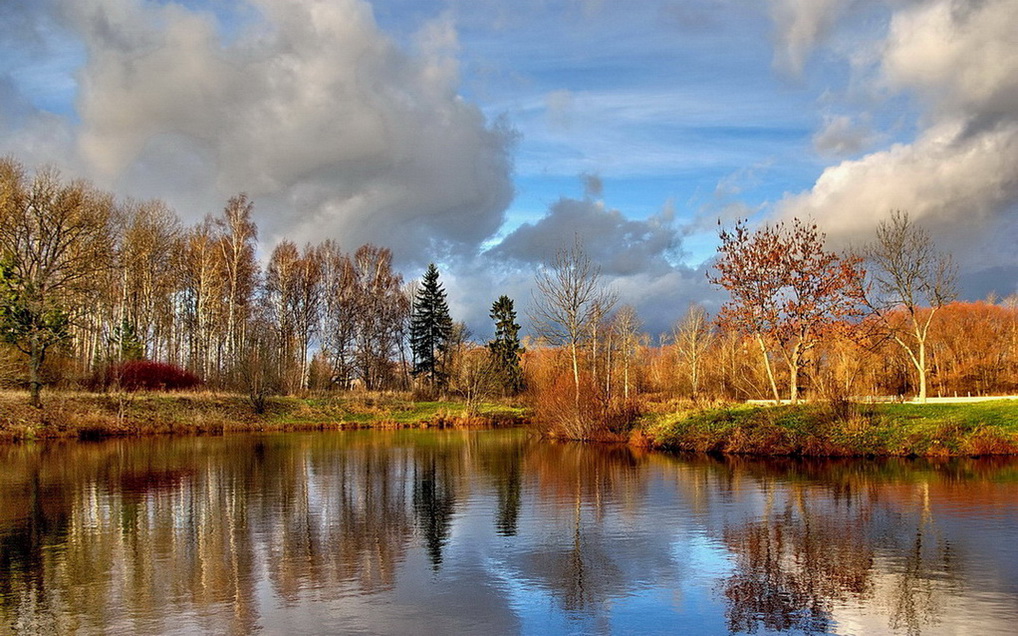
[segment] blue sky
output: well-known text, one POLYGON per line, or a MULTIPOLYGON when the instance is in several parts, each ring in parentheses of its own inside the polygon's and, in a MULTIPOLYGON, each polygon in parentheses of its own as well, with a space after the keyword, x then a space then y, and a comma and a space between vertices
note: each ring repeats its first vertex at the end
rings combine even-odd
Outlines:
POLYGON ((241 189, 252 195, 266 248, 285 236, 301 242, 332 238, 351 249, 368 240, 390 246, 409 278, 432 259, 442 264, 455 311, 483 333, 490 294, 510 293, 526 308, 536 266, 579 233, 623 299, 639 308, 651 332, 661 332, 694 300, 715 308, 721 297, 705 283, 704 264, 714 252, 717 220, 767 222, 798 216, 818 220, 836 246, 862 243, 891 208, 907 208, 961 264, 966 296, 1014 293, 1018 265, 1013 248, 1018 216, 1018 16, 1012 0, 760 0, 612 1, 368 0, 10 0, 0 5, 0 149, 31 166, 53 163, 69 175, 90 178, 122 196, 166 199, 187 222, 200 219, 241 189))

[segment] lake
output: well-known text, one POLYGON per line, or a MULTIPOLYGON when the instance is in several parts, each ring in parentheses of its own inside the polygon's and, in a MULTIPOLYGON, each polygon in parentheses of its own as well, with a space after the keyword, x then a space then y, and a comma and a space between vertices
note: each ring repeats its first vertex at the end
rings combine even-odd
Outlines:
POLYGON ((0 446, 0 633, 520 634, 699 633, 978 634, 1013 633, 1018 622, 1018 459, 805 461, 679 456, 612 446, 554 443, 529 439, 524 431, 410 431, 329 432, 121 440, 0 446))

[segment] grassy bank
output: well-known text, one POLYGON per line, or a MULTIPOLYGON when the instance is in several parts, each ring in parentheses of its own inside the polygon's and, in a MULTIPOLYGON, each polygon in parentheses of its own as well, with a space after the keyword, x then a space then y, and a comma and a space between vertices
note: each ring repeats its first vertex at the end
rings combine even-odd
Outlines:
POLYGON ((220 434, 228 432, 344 429, 353 428, 472 427, 521 424, 527 416, 523 409, 499 404, 482 404, 469 413, 465 404, 456 402, 418 402, 390 395, 359 395, 320 397, 275 397, 268 400, 265 413, 255 414, 245 397, 240 395, 203 393, 139 393, 135 394, 49 393, 41 410, 28 407, 24 392, 2 392, 0 396, 0 441, 60 438, 92 439, 110 436, 132 436, 158 434, 220 434))
POLYGON ((970 404, 857 404, 838 409, 822 404, 791 406, 753 406, 743 405, 645 416, 633 437, 635 442, 662 449, 718 453, 791 456, 968 456, 1018 454, 1018 400, 999 400, 970 404))

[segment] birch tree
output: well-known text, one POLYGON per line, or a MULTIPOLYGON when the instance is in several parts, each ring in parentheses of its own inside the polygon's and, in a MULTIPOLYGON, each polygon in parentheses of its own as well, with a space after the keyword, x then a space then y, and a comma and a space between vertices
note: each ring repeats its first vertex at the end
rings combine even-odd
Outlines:
POLYGON ((697 400, 700 393, 700 383, 702 366, 707 352, 715 338, 707 313, 703 306, 695 303, 690 305, 685 315, 675 326, 673 333, 673 340, 679 359, 689 368, 690 395, 693 400, 697 400))
POLYGON ((538 270, 535 282, 538 292, 535 296, 532 318, 537 333, 553 345, 566 347, 569 353, 574 385, 574 397, 576 412, 580 411, 580 382, 579 361, 580 351, 596 328, 598 319, 614 305, 616 298, 614 293, 604 288, 601 279, 600 268, 593 263, 577 238, 570 249, 560 249, 551 263, 538 270))
POLYGON ((949 255, 939 252, 927 232, 912 221, 905 211, 892 211, 890 218, 880 223, 877 228, 875 241, 868 246, 865 254, 872 265, 871 276, 872 288, 868 303, 884 325, 887 334, 905 353, 917 374, 918 382, 918 402, 927 402, 927 369, 928 357, 927 346, 934 315, 956 297, 956 270, 949 255), (895 309, 903 310, 906 318, 902 321, 893 320, 895 309))

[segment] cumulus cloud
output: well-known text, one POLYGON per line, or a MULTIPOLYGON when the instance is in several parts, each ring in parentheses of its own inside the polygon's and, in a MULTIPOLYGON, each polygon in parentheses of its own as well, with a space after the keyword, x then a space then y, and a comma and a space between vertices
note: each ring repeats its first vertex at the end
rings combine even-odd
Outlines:
MULTIPOLYGON (((488 122, 479 109, 458 96, 457 38, 448 16, 423 26, 410 51, 400 47, 376 26, 370 5, 362 0, 249 0, 248 20, 239 24, 224 24, 211 13, 135 0, 65 0, 63 9, 74 31, 83 39, 89 59, 79 73, 80 156, 95 175, 122 192, 163 185, 172 204, 205 205, 196 215, 215 209, 229 194, 245 190, 255 199, 267 237, 285 235, 298 241, 334 238, 351 247, 367 241, 389 245, 403 259, 423 261, 436 253, 469 253, 498 229, 513 192, 511 180, 512 131, 504 124, 488 122)), ((136 194, 160 195, 158 190, 136 194)))
POLYGON ((914 143, 896 144, 887 149, 825 169, 810 191, 786 198, 781 205, 782 215, 818 218, 831 234, 853 237, 868 235, 879 220, 885 218, 891 209, 906 209, 914 218, 948 226, 951 221, 969 223, 988 220, 997 213, 1014 205, 1018 192, 1018 127, 976 136, 964 136, 961 122, 944 122, 923 132, 914 143))
POLYGON ((923 112, 915 138, 826 168, 809 191, 787 196, 778 206, 778 216, 811 216, 823 222, 834 239, 869 239, 874 226, 893 209, 903 209, 947 238, 947 243, 968 252, 988 235, 1001 231, 1018 212, 1018 51, 1013 34, 1018 33, 1018 14, 1012 0, 987 0, 978 3, 944 0, 902 6, 891 18, 873 84, 914 97, 923 112))
POLYGON ((1018 114, 1018 45, 1015 35, 1018 30, 1018 12, 1013 0, 985 0, 978 2, 963 0, 939 0, 908 7, 896 14, 891 23, 882 68, 886 83, 893 88, 915 90, 932 106, 935 117, 964 117, 976 129, 1017 122, 1018 114))

